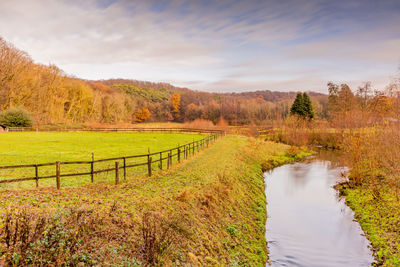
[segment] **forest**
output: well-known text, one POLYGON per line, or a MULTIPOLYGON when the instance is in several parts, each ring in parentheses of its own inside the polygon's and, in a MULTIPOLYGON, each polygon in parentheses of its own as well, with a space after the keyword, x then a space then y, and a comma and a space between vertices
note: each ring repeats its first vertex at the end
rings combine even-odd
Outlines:
MULTIPOLYGON (((165 121, 184 122, 200 119, 211 121, 215 124, 222 121, 231 125, 259 124, 265 124, 273 120, 281 120, 289 115, 291 105, 296 95, 296 92, 276 92, 265 90, 253 92, 231 93, 208 93, 178 87, 165 83, 155 83, 135 80, 117 79, 94 81, 85 80, 70 76, 54 65, 44 65, 35 63, 27 53, 18 49, 0 37, 0 111, 18 108, 24 109, 33 116, 33 121, 37 124, 97 122, 98 123, 117 123, 121 122, 134 123, 146 121, 165 121)), ((326 118, 327 112, 327 95, 309 92, 317 118, 326 118)))

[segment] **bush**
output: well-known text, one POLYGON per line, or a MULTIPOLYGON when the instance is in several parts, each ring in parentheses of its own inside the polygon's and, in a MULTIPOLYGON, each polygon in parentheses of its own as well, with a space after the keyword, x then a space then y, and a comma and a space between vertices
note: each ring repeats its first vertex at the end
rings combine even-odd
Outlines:
POLYGON ((33 120, 31 116, 25 109, 19 108, 13 108, 15 109, 11 109, 1 112, 0 115, 0 124, 3 124, 10 127, 28 127, 32 126, 33 122, 33 120))

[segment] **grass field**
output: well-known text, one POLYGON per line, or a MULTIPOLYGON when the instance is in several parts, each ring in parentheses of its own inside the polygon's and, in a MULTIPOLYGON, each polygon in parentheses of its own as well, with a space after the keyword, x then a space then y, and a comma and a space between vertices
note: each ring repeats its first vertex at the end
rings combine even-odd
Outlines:
MULTIPOLYGON (((119 157, 155 152, 168 149, 194 141, 203 138, 205 135, 191 134, 169 133, 111 133, 89 132, 19 132, 0 134, 0 166, 43 163, 59 161, 90 161, 93 153, 95 159, 119 157)), ((0 179, 8 178, 29 177, 34 174, 34 170, 33 169, 0 170, 0 179)), ((65 178, 62 182, 63 185, 75 185, 88 182, 89 177, 65 178)), ((0 184, 0 188, 25 188, 33 186, 34 182, 28 182, 8 184, 0 184)), ((89 166, 70 165, 63 167, 63 172, 75 171, 80 168, 84 168, 84 171, 88 170, 89 166)), ((40 175, 50 174, 54 174, 54 166, 40 167, 40 175)), ((52 180, 40 180, 39 184, 45 186, 54 185, 54 179, 52 180)), ((108 173, 97 175, 96 180, 108 180, 108 173)), ((103 167, 107 168, 114 164, 114 162, 103 163, 103 167)), ((131 169, 130 176, 138 174, 131 169)), ((101 167, 99 162, 96 167, 101 167)), ((134 159, 127 163, 133 163, 134 159)))

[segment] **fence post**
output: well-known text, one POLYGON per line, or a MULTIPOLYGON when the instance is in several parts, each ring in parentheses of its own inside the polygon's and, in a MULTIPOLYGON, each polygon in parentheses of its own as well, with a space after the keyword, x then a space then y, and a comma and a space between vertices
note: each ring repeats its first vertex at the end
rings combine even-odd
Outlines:
POLYGON ((148 176, 151 177, 152 175, 152 157, 148 157, 148 176))
POLYGON ((172 168, 172 149, 169 154, 170 161, 170 165, 172 168))
POLYGON ((94 153, 92 153, 91 169, 91 181, 93 184, 94 180, 94 153))
POLYGON ((163 164, 162 161, 162 152, 160 152, 160 162, 159 167, 161 171, 163 167, 162 164, 163 164))
POLYGON ((170 153, 169 151, 167 158, 167 169, 171 168, 170 167, 170 153))
POLYGON ((60 163, 58 160, 56 163, 56 182, 57 188, 59 191, 60 187, 60 163))
POLYGON ((195 149, 194 142, 192 143, 192 147, 193 151, 192 149, 192 154, 194 157, 195 153, 195 149))
POLYGON ((36 186, 36 187, 40 186, 38 184, 38 166, 36 163, 35 168, 35 172, 36 186))
POLYGON ((178 147, 177 151, 178 149, 178 161, 180 164, 181 158, 180 148, 178 147))
POLYGON ((119 183, 119 163, 117 160, 115 163, 115 184, 118 185, 119 183))
POLYGON ((126 159, 127 158, 123 157, 123 164, 124 176, 124 180, 126 180, 126 159))

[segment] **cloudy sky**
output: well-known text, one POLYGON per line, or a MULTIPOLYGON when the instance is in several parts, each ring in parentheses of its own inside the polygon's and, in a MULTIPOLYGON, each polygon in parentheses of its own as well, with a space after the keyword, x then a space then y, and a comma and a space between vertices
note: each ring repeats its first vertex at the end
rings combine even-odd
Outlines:
POLYGON ((122 0, 0 0, 0 36, 31 55, 36 62, 47 64, 56 64, 68 74, 87 79, 125 78, 158 82, 169 82, 175 85, 206 91, 244 91, 269 89, 282 91, 301 90, 327 92, 326 85, 328 81, 349 83, 354 89, 365 81, 372 81, 375 88, 382 89, 396 72, 400 63, 400 0, 345 0, 325 1, 279 0, 275 1, 261 0, 234 1, 228 0, 203 1, 159 0, 126 1, 122 0))

